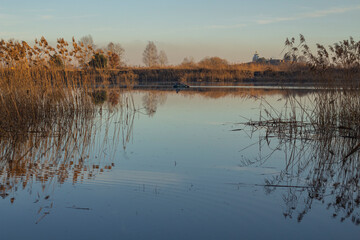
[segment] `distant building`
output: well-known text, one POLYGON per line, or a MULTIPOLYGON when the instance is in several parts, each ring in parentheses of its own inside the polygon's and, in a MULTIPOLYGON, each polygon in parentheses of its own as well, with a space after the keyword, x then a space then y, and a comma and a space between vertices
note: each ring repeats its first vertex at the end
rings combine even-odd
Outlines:
POLYGON ((251 61, 256 62, 259 60, 259 54, 256 52, 258 51, 256 51, 253 57, 253 60, 251 61))
POLYGON ((283 60, 281 59, 275 59, 269 58, 271 59, 265 59, 264 57, 260 57, 257 51, 256 51, 253 57, 252 62, 260 63, 265 64, 278 65, 286 61, 283 60))
POLYGON ((278 65, 286 61, 282 60, 283 59, 271 59, 267 61, 270 63, 268 64, 274 65, 278 65))

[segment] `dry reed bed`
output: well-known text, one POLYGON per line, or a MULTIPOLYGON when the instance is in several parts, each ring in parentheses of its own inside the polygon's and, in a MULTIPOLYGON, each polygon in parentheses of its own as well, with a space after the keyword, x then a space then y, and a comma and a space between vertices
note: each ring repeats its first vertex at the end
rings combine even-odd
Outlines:
MULTIPOLYGON (((94 162, 87 160, 89 152, 95 149, 102 154, 104 142, 96 145, 100 140, 95 138, 100 130, 108 142, 108 124, 114 124, 110 119, 116 113, 120 119, 116 119, 119 126, 116 133, 112 133, 114 147, 122 137, 124 147, 131 136, 132 123, 129 114, 133 113, 134 106, 131 97, 122 94, 116 90, 107 89, 107 72, 91 69, 86 59, 96 53, 91 47, 76 43, 74 38, 71 45, 62 39, 58 39, 56 48, 50 47, 45 38, 41 38, 32 48, 26 42, 6 41, 0 41, 0 184, 0 196, 4 198, 13 194, 18 189, 27 187, 31 188, 32 183, 39 182, 43 184, 44 192, 50 183, 62 183, 70 178, 74 182, 91 177, 98 173, 111 169, 111 164, 90 164, 94 162), (100 86, 109 103, 104 107, 104 101, 96 102, 93 96, 100 86), (100 125, 106 128, 98 126, 99 117, 104 122, 100 125)), ((10 202, 14 202, 13 196, 10 202)))
POLYGON ((32 48, 26 42, 8 41, 0 40, 0 131, 1 137, 8 136, 17 131, 39 131, 39 129, 34 129, 34 126, 40 126, 45 122, 51 125, 51 122, 61 117, 66 117, 83 112, 92 111, 91 100, 88 93, 93 90, 95 78, 99 78, 98 74, 94 74, 91 70, 81 74, 72 74, 67 70, 76 67, 80 67, 84 69, 89 69, 86 60, 88 56, 96 53, 91 47, 77 44, 74 38, 71 46, 63 39, 58 39, 56 48, 51 47, 43 36, 39 41, 35 40, 35 44, 32 48))
MULTIPOLYGON (((314 78, 320 82, 319 89, 305 97, 300 98, 289 95, 285 102, 284 107, 279 109, 272 106, 262 98, 260 119, 256 121, 250 121, 244 124, 250 127, 251 133, 261 130, 260 141, 271 146, 275 142, 271 149, 284 151, 285 157, 285 167, 279 174, 265 180, 265 190, 270 193, 280 188, 286 189, 283 198, 285 203, 284 216, 289 218, 296 217, 298 221, 302 220, 311 209, 314 202, 318 201, 327 205, 327 209, 333 209, 332 217, 339 218, 341 222, 349 218, 355 225, 360 225, 360 105, 359 79, 360 65, 360 42, 355 42, 352 38, 333 45, 328 50, 319 44, 317 54, 312 54, 304 39, 301 35, 299 45, 295 46, 295 40, 287 40, 287 45, 291 47, 289 54, 294 58, 301 56, 305 57, 313 70, 314 78), (333 72, 343 72, 341 79, 333 72)), ((264 159, 259 160, 261 164, 272 156, 273 151, 264 159)), ((243 164, 253 164, 250 161, 243 164)))
MULTIPOLYGON (((261 114, 261 120, 254 122, 248 122, 252 126, 265 128, 268 134, 274 134, 278 137, 291 139, 295 138, 319 140, 324 137, 326 138, 339 137, 349 138, 360 140, 360 81, 359 77, 360 69, 360 42, 355 42, 352 38, 330 46, 330 50, 319 44, 317 46, 318 50, 316 54, 312 53, 306 43, 304 37, 300 34, 300 44, 295 47, 295 39, 285 41, 290 48, 288 55, 295 59, 302 57, 306 59, 309 66, 312 70, 313 77, 320 83, 316 86, 316 91, 312 92, 304 102, 295 96, 289 95, 283 110, 276 110, 269 104, 264 103, 263 109, 265 114, 261 114), (334 74, 341 72, 343 75, 334 74)), ((355 149, 359 148, 357 144, 353 148, 355 149)))

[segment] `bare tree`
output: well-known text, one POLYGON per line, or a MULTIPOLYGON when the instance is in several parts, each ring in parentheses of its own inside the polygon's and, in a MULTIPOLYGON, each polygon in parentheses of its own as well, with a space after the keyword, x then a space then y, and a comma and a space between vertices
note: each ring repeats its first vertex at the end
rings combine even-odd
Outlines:
POLYGON ((195 61, 193 57, 191 56, 189 57, 185 57, 182 63, 181 64, 182 67, 194 67, 195 65, 195 61))
POLYGON ((81 47, 83 47, 86 53, 84 57, 84 59, 85 63, 89 63, 92 59, 93 54, 92 52, 96 49, 96 45, 95 45, 92 37, 90 34, 82 37, 81 37, 78 43, 81 47))
POLYGON ((123 66, 125 65, 124 56, 125 51, 121 44, 117 43, 110 42, 107 46, 107 51, 111 52, 111 55, 110 53, 109 58, 111 58, 115 61, 112 62, 115 64, 115 67, 119 66, 123 66))
POLYGON ((89 46, 93 48, 94 50, 96 47, 93 40, 92 36, 90 34, 85 36, 84 36, 80 38, 79 43, 81 45, 83 44, 85 46, 89 46))
POLYGON ((143 61, 146 66, 151 67, 158 65, 159 60, 158 57, 157 48, 154 42, 150 41, 149 42, 145 49, 143 53, 143 61))
POLYGON ((165 51, 161 50, 158 57, 160 66, 162 66, 162 67, 167 65, 168 63, 168 59, 166 54, 165 51))

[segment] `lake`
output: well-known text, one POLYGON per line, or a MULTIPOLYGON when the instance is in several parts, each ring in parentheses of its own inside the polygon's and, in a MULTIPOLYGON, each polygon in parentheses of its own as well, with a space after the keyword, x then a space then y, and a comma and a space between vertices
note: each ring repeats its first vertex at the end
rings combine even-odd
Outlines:
POLYGON ((16 142, 3 141, 1 148, 2 153, 0 183, 1 239, 340 239, 357 239, 360 234, 359 189, 359 176, 357 163, 352 163, 348 166, 334 162, 319 165, 321 156, 312 142, 302 145, 274 137, 264 138, 266 134, 263 129, 256 129, 243 123, 259 119, 266 106, 276 109, 282 109, 289 95, 295 94, 298 99, 306 98, 310 90, 302 89, 288 91, 279 89, 247 88, 190 88, 182 91, 146 89, 121 92, 124 109, 105 104, 97 106, 97 114, 92 118, 81 118, 53 129, 53 134, 44 136, 34 133, 30 136, 19 136, 16 142), (16 161, 8 161, 6 156, 16 156, 16 161))

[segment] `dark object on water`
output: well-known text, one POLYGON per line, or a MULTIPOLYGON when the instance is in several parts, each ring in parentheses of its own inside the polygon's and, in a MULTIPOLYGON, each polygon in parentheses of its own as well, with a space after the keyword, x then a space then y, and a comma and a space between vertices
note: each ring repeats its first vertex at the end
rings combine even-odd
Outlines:
POLYGON ((189 86, 185 84, 181 83, 177 83, 173 85, 173 88, 178 88, 176 89, 181 88, 179 89, 185 88, 189 88, 189 86))

